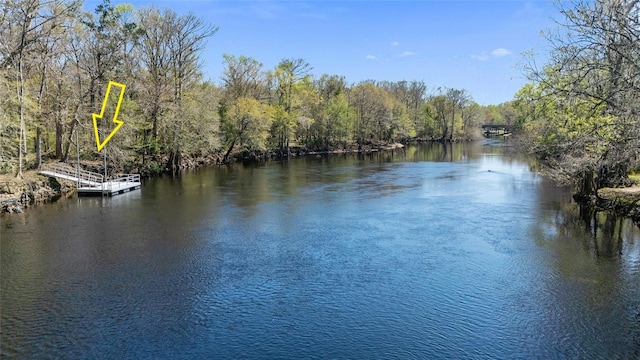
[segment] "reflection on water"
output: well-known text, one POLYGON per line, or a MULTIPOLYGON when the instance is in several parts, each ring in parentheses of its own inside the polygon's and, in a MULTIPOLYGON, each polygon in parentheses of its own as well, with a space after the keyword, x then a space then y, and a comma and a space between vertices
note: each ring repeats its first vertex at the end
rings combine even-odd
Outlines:
POLYGON ((145 182, 141 191, 113 197, 73 199, 31 209, 26 213, 3 217, 0 232, 0 353, 10 358, 319 358, 638 358, 640 349, 640 234, 636 226, 611 214, 594 213, 571 202, 571 193, 548 183, 536 173, 537 163, 512 152, 508 144, 489 141, 482 143, 414 146, 392 152, 305 158, 254 165, 200 169, 176 178, 167 177, 145 182))
POLYGON ((540 214, 542 221, 537 236, 543 244, 551 239, 555 242, 566 241, 578 241, 582 244, 581 248, 593 259, 608 259, 612 261, 622 261, 628 258, 629 253, 634 253, 636 249, 634 245, 639 228, 630 220, 610 212, 599 212, 587 205, 582 205, 572 202, 567 192, 549 187, 541 190, 541 198, 554 205, 554 211, 548 211, 540 214))

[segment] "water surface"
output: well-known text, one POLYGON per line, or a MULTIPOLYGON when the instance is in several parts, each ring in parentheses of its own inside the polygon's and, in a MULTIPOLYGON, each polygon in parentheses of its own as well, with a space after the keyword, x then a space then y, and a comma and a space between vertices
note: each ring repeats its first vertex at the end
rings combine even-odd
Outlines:
POLYGON ((581 214, 566 190, 555 187, 536 174, 536 163, 514 154, 501 143, 488 142, 450 146, 427 145, 389 153, 296 159, 290 162, 202 169, 178 177, 147 181, 140 191, 109 198, 85 198, 62 201, 0 218, 0 322, 2 358, 168 358, 257 359, 342 358, 637 358, 640 354, 640 235, 635 225, 606 214, 581 214))

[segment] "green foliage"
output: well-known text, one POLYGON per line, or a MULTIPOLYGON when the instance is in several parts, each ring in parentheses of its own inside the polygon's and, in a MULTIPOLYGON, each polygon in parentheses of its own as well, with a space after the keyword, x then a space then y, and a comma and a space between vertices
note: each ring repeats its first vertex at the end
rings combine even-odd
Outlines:
POLYGON ((501 108, 499 105, 490 105, 486 107, 485 118, 486 123, 491 124, 506 124, 505 119, 502 113, 501 108))
POLYGON ((414 124, 411 119, 410 114, 404 110, 404 107, 399 106, 395 106, 392 113, 393 115, 392 120, 391 131, 388 138, 392 141, 410 139, 415 137, 417 133, 415 129, 414 124))
MULTIPOLYGON (((563 156, 574 156, 598 159, 607 151, 608 145, 616 141, 613 126, 615 117, 605 115, 603 105, 594 99, 587 99, 577 98, 569 102, 554 95, 547 81, 539 84, 527 84, 516 94, 515 107, 522 117, 517 121, 530 137, 532 150, 545 158, 563 156)), ((589 167, 595 167, 592 163, 589 167)))
POLYGON ((202 83, 194 87, 185 94, 181 117, 182 127, 180 132, 181 136, 181 148, 189 154, 207 154, 215 152, 221 148, 220 140, 218 135, 219 123, 218 113, 215 108, 210 104, 218 104, 220 97, 220 89, 209 83, 202 83))
POLYGON ((574 8, 560 8, 566 22, 561 25, 566 32, 550 39, 553 46, 551 62, 540 71, 532 71, 531 76, 536 82, 523 87, 516 96, 515 106, 519 113, 517 121, 530 135, 529 142, 530 149, 545 159, 552 175, 566 183, 576 185, 579 194, 592 197, 598 188, 627 184, 627 171, 635 165, 640 145, 640 129, 637 116, 640 112, 637 79, 640 74, 639 60, 638 8, 636 4, 625 1, 614 2, 597 0, 592 2, 577 2, 572 4, 574 8))
MULTIPOLYGON (((220 86, 203 81, 201 56, 205 40, 215 34, 217 28, 205 23, 192 14, 180 15, 173 10, 150 7, 135 8, 130 4, 113 4, 108 0, 100 2, 93 12, 83 12, 80 1, 53 0, 45 2, 8 2, 2 19, 11 20, 0 26, 0 126, 0 160, 3 170, 15 171, 23 166, 36 166, 40 156, 68 161, 74 157, 77 145, 84 160, 100 160, 103 155, 96 150, 91 113, 99 113, 108 80, 117 81, 127 85, 119 117, 125 124, 105 148, 109 158, 117 167, 155 173, 168 168, 175 170, 184 156, 205 156, 222 152, 228 160, 234 151, 279 149, 283 150, 292 145, 305 145, 313 149, 330 149, 362 144, 402 141, 416 137, 439 138, 448 125, 452 107, 458 112, 452 118, 457 136, 469 123, 463 114, 464 105, 461 99, 442 98, 442 107, 436 106, 438 101, 426 95, 426 85, 421 81, 369 81, 350 86, 343 76, 326 74, 314 79, 311 66, 304 59, 282 59, 274 69, 265 71, 259 61, 247 56, 223 55, 224 67, 220 86), (33 14, 33 18, 24 20, 23 13, 33 14)), ((100 124, 101 131, 109 131, 111 123, 107 119, 100 124)), ((113 108, 115 99, 111 97, 108 108, 113 108)), ((455 94, 464 95, 464 90, 455 90, 455 94)))
POLYGON ((238 99, 227 108, 222 123, 223 132, 227 141, 227 146, 233 147, 237 142, 242 149, 256 150, 262 150, 266 149, 271 123, 274 116, 272 107, 262 103, 255 99, 242 97, 238 99))

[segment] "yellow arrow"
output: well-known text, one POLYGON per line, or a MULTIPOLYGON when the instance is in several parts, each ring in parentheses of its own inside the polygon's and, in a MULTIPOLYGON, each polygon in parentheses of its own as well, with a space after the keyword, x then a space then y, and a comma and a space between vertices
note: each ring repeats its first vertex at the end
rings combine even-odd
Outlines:
POLYGON ((110 81, 107 88, 101 110, 100 114, 92 114, 95 135, 97 148, 99 152, 115 134, 123 124, 123 121, 117 119, 119 111, 123 98, 126 85, 110 81), (113 122, 117 125, 111 132, 101 143, 98 130, 98 119, 102 119, 106 108, 112 86, 120 87, 121 88, 116 107, 113 117, 113 122))

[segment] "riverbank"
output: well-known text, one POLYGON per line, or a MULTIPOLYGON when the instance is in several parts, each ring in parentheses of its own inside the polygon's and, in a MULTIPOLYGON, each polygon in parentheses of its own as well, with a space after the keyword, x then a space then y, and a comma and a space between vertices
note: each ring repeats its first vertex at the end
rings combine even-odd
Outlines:
POLYGON ((255 150, 251 151, 247 150, 234 154, 232 162, 259 161, 279 160, 291 158, 310 156, 317 156, 341 154, 360 153, 366 154, 383 151, 392 151, 404 148, 403 143, 369 143, 371 144, 359 145, 354 144, 347 146, 329 149, 310 149, 303 146, 292 146, 285 150, 265 150, 267 151, 255 150))
POLYGON ((21 213, 28 207, 57 200, 61 197, 67 197, 73 195, 76 191, 74 186, 71 182, 63 180, 59 180, 41 175, 35 170, 31 170, 23 172, 23 178, 19 179, 9 175, 0 175, 0 213, 21 213))
POLYGON ((640 185, 621 188, 603 188, 598 190, 596 204, 599 209, 612 211, 619 215, 630 218, 632 220, 636 223, 640 223, 640 185))

